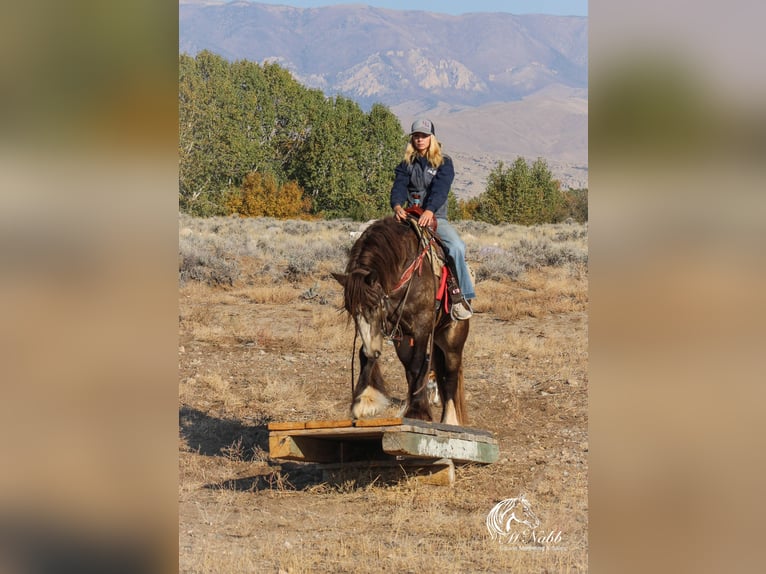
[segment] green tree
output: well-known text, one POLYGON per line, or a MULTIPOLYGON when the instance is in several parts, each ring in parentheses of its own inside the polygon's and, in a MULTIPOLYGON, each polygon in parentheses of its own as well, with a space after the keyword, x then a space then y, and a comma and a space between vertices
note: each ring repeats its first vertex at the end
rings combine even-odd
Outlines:
POLYGON ((403 147, 403 135, 397 119, 385 106, 376 103, 367 115, 355 102, 343 97, 327 98, 319 91, 302 87, 288 71, 275 64, 260 65, 246 61, 228 62, 211 52, 203 51, 193 58, 183 54, 179 59, 179 206, 182 211, 203 216, 231 213, 238 193, 250 173, 271 174, 275 182, 291 181, 304 192, 314 212, 331 216, 351 216, 360 219, 374 217, 387 212, 387 201, 395 165, 403 147))
POLYGON ((531 183, 536 198, 539 203, 539 207, 536 214, 535 223, 552 222, 556 222, 556 217, 560 210, 563 200, 559 182, 553 179, 552 173, 543 159, 539 158, 532 164, 530 176, 531 176, 531 183))
POLYGON ((181 209, 195 215, 214 215, 220 213, 215 196, 217 192, 226 187, 225 166, 220 164, 223 129, 218 104, 218 95, 226 91, 224 79, 227 65, 223 59, 209 52, 202 52, 194 59, 184 55, 179 58, 179 201, 181 209))
POLYGON ((447 216, 448 220, 460 220, 464 219, 459 203, 455 196, 453 192, 450 191, 448 195, 447 202, 447 216))
POLYGON ((380 217, 387 214, 390 210, 389 199, 394 177, 394 168, 400 160, 404 147, 404 135, 397 118, 388 108, 380 104, 374 104, 367 116, 362 135, 362 151, 360 160, 362 175, 362 199, 360 203, 361 210, 356 218, 362 220, 380 217))
POLYGON ((328 106, 320 111, 300 155, 295 163, 291 175, 302 184, 314 203, 314 209, 328 217, 350 216, 356 219, 367 219, 381 215, 387 211, 387 200, 393 178, 393 167, 396 163, 403 135, 395 116, 383 106, 376 104, 366 116, 357 104, 346 98, 339 96, 330 100, 328 106))
POLYGON ((553 179, 544 159, 538 159, 530 166, 523 157, 518 157, 509 169, 500 161, 490 173, 486 191, 478 197, 475 212, 475 218, 494 224, 506 222, 527 225, 539 223, 552 222, 560 210, 562 198, 558 182, 553 179))

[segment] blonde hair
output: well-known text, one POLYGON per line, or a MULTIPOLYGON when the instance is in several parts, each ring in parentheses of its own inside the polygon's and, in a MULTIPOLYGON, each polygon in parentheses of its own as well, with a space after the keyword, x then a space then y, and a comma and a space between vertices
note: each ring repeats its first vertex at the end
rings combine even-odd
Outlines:
MULTIPOLYGON (((437 168, 442 165, 444 160, 441 150, 441 143, 436 139, 435 135, 430 134, 429 146, 426 152, 425 156, 431 166, 437 168)), ((412 143, 412 138, 411 136, 409 141, 408 141, 404 156, 404 161, 409 164, 412 164, 418 154, 412 143)))

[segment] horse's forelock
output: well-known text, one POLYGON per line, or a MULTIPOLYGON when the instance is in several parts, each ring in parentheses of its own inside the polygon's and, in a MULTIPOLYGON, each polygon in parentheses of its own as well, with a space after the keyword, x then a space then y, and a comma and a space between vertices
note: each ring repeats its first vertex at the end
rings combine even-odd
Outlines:
POLYGON ((368 309, 376 305, 380 298, 380 293, 376 290, 375 285, 368 282, 369 272, 360 269, 358 273, 353 271, 347 275, 344 293, 344 306, 349 313, 354 314, 360 310, 364 309, 368 309))
POLYGON ((378 221, 369 227, 352 248, 349 259, 348 272, 361 268, 377 272, 377 278, 383 287, 388 289, 398 281, 401 264, 407 257, 411 243, 414 235, 407 226, 397 222, 392 218, 387 218, 378 221))

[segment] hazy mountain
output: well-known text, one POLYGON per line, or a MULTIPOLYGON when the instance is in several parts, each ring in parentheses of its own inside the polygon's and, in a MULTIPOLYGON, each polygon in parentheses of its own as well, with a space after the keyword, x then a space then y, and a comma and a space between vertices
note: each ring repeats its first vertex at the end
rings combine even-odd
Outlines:
POLYGON ((400 118, 406 130, 415 115, 426 114, 434 120, 439 137, 466 177, 456 180, 455 188, 459 195, 473 195, 483 190, 486 174, 498 159, 511 162, 518 155, 545 158, 566 186, 587 186, 587 19, 582 17, 472 13, 456 16, 417 11, 389 10, 354 4, 305 9, 240 1, 227 3, 202 0, 181 0, 179 8, 179 50, 192 56, 205 48, 230 60, 245 59, 256 62, 277 61, 305 85, 321 89, 328 95, 343 94, 367 108, 375 101, 388 105, 400 118))

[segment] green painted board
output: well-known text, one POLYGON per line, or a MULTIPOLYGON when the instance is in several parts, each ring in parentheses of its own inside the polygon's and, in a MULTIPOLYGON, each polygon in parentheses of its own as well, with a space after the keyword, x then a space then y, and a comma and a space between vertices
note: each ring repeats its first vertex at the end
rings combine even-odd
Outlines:
POLYGON ((473 441, 457 438, 451 438, 406 431, 396 431, 394 432, 384 432, 382 439, 383 451, 388 454, 450 459, 457 462, 475 462, 489 465, 498 459, 499 451, 497 444, 473 441))

